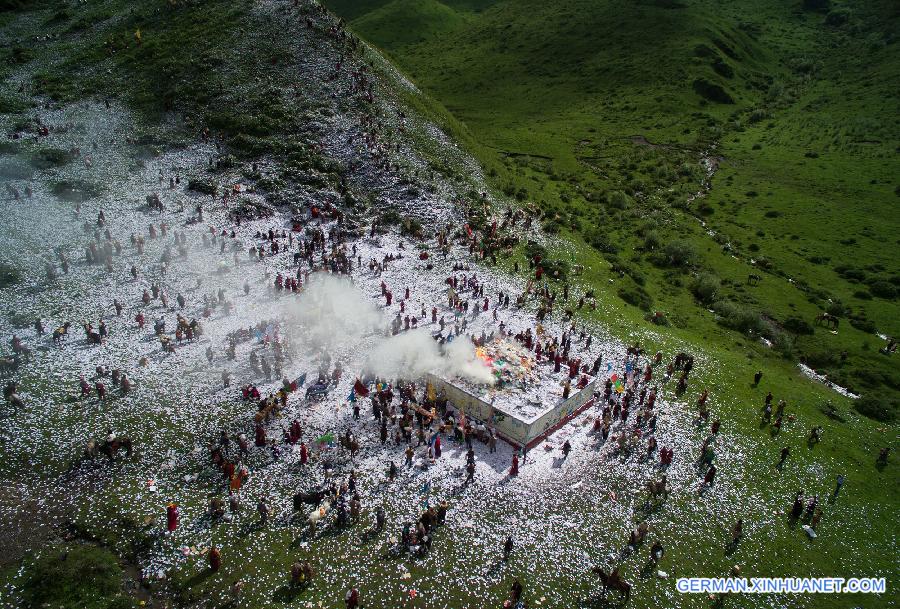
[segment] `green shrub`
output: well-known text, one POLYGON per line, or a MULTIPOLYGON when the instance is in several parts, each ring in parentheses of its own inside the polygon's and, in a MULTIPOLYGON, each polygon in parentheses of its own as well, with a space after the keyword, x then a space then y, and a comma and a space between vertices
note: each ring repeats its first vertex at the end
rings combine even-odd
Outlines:
POLYGON ((635 285, 631 286, 623 286, 618 289, 617 294, 625 302, 642 310, 649 311, 653 304, 652 297, 640 286, 635 285))
POLYGON ((16 268, 0 262, 0 289, 6 288, 16 284, 21 280, 21 273, 16 268))
POLYGON ((54 148, 49 148, 36 151, 31 156, 31 162, 33 166, 39 169, 47 169, 61 167, 71 162, 75 157, 72 152, 54 148))
POLYGON ((829 303, 826 309, 826 312, 836 317, 843 317, 846 313, 846 308, 841 301, 836 300, 829 303))
POLYGON ((760 334, 764 328, 762 320, 756 312, 744 306, 729 300, 719 300, 712 305, 713 310, 719 315, 718 322, 725 327, 736 330, 743 333, 753 333, 760 334))
POLYGON ((713 273, 705 272, 698 275, 691 284, 691 290, 694 295, 701 303, 708 304, 714 301, 721 287, 721 280, 713 273))
POLYGON ((217 185, 210 179, 192 179, 188 181, 187 189, 209 195, 215 196, 217 189, 217 185))
POLYGON ((870 334, 876 334, 877 330, 875 323, 865 318, 851 318, 850 323, 853 327, 863 332, 870 334))
POLYGON ((696 249, 691 242, 684 240, 675 240, 666 244, 663 251, 664 257, 664 265, 674 267, 686 267, 692 265, 697 257, 696 249))
POLYGON ((108 550, 91 546, 69 545, 47 547, 34 562, 24 565, 22 596, 27 607, 78 607, 84 609, 108 609, 112 607, 134 606, 132 604, 122 605, 116 596, 120 591, 122 574, 116 556, 108 550))
POLYGON ((86 200, 101 195, 101 190, 98 185, 82 180, 67 180, 54 183, 51 189, 52 194, 63 200, 73 202, 86 200))
POLYGON ((705 99, 713 102, 727 104, 733 104, 734 100, 730 94, 721 86, 702 78, 695 80, 692 85, 695 92, 705 99))
POLYGON ((890 423, 896 420, 900 404, 897 400, 878 396, 865 395, 854 401, 854 408, 862 415, 880 422, 890 423))
POLYGON ((618 190, 608 193, 607 200, 610 206, 616 209, 624 210, 628 207, 631 200, 629 196, 623 191, 618 190))
POLYGON ((869 289, 873 295, 886 299, 893 299, 897 297, 897 289, 891 282, 884 280, 878 280, 868 284, 869 289))
POLYGON ((785 329, 795 334, 802 335, 811 335, 814 333, 814 329, 810 323, 803 319, 798 317, 790 317, 784 321, 783 326, 785 329))
POLYGON ((848 22, 851 14, 849 10, 845 8, 840 8, 829 11, 824 22, 829 26, 834 27, 840 27, 848 22))
POLYGON ((811 11, 824 11, 830 8, 830 0, 802 0, 802 6, 804 10, 811 11))

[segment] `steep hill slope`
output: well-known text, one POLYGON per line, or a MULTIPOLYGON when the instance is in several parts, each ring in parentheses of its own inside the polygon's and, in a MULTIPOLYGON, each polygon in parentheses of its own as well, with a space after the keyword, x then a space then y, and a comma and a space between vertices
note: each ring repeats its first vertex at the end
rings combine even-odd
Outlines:
POLYGON ((804 360, 860 394, 899 396, 900 376, 896 362, 878 353, 883 337, 900 335, 900 265, 891 250, 898 244, 900 105, 894 84, 900 77, 897 3, 888 2, 720 3, 703 0, 620 3, 572 0, 550 3, 524 0, 468 4, 450 2, 418 11, 399 2, 328 3, 362 36, 384 49, 408 74, 464 124, 475 143, 471 147, 501 190, 521 201, 536 203, 551 229, 572 235, 603 256, 606 263, 595 269, 599 286, 612 279, 624 301, 647 310, 662 310, 674 325, 694 336, 713 336, 719 324, 774 343, 780 357, 804 360), (824 310, 844 320, 837 335, 814 328, 815 317, 824 310), (757 287, 744 286, 750 274, 768 278, 757 287), (431 16, 443 21, 424 25, 418 38, 410 32, 431 16))

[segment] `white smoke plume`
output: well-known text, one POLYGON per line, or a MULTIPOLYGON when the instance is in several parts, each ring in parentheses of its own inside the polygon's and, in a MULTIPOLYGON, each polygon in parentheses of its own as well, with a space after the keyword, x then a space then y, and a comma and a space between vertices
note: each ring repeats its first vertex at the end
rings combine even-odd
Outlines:
POLYGON ((434 340, 426 329, 422 328, 387 337, 383 336, 389 321, 370 299, 347 279, 325 274, 312 275, 293 312, 294 334, 299 346, 331 353, 350 348, 362 350, 356 354, 366 367, 366 371, 387 378, 417 379, 427 371, 449 376, 459 376, 474 382, 489 384, 494 380, 489 367, 475 355, 475 345, 466 337, 456 337, 451 343, 441 346, 434 340))
POLYGON ((323 273, 316 273, 310 277, 305 289, 292 310, 295 334, 299 336, 302 343, 313 350, 323 349, 330 353, 359 343, 367 336, 383 333, 386 321, 381 313, 365 295, 348 280, 323 273))
POLYGON ((494 379, 488 366, 476 356, 474 344, 466 337, 458 337, 442 349, 425 328, 396 335, 377 344, 368 355, 367 369, 379 376, 390 378, 400 377, 412 379, 418 378, 426 372, 433 372, 448 376, 459 376, 477 383, 491 384, 494 379))

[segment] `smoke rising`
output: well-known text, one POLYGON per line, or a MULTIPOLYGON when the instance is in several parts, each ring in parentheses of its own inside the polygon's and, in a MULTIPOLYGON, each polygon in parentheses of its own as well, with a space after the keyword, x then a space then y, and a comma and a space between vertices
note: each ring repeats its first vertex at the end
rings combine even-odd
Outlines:
POLYGON ((489 384, 494 381, 490 368, 475 355, 475 346, 468 337, 456 337, 451 343, 441 346, 434 340, 427 329, 422 328, 385 337, 388 321, 372 301, 347 279, 325 274, 316 274, 311 277, 293 312, 294 332, 299 346, 331 353, 350 348, 358 349, 359 360, 364 362, 365 370, 382 377, 415 379, 427 372, 463 377, 473 382, 489 384))

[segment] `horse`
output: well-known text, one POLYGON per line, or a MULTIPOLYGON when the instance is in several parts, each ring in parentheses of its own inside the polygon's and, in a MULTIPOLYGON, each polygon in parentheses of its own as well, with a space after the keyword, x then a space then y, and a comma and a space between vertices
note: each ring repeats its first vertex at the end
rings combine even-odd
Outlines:
POLYGON ((664 474, 660 480, 656 481, 650 480, 647 484, 649 495, 647 502, 649 504, 651 500, 655 500, 661 495, 665 500, 668 496, 667 478, 664 474))
POLYGON ((107 440, 101 442, 92 438, 87 443, 85 449, 85 455, 88 459, 92 460, 98 457, 100 453, 106 454, 111 462, 118 454, 119 450, 124 449, 126 452, 126 456, 131 457, 133 450, 133 445, 131 439, 127 437, 117 437, 111 441, 107 440))
POLYGON ((53 331, 52 335, 52 339, 55 344, 59 345, 63 337, 67 335, 71 323, 67 321, 62 326, 58 327, 53 331))
POLYGON ((327 489, 319 489, 304 493, 298 493, 293 496, 293 502, 294 510, 297 511, 301 510, 306 505, 319 505, 329 493, 327 489))
POLYGON ((331 508, 331 504, 327 499, 319 505, 319 507, 308 514, 308 520, 311 530, 315 533, 317 523, 325 517, 331 508))
POLYGON ((602 567, 595 567, 590 571, 599 577, 603 587, 604 597, 609 589, 615 590, 623 594, 626 602, 629 600, 632 586, 620 576, 618 568, 614 569, 608 575, 602 567))
POLYGON ((747 284, 750 285, 758 285, 762 278, 759 274, 750 274, 748 275, 747 280, 747 284))
POLYGON ((839 318, 827 312, 823 312, 816 316, 815 320, 815 324, 819 325, 823 324, 829 327, 833 327, 834 330, 837 330, 839 326, 839 318))
POLYGON ((358 441, 354 435, 350 435, 349 437, 342 435, 340 438, 340 442, 342 447, 350 452, 351 459, 355 459, 355 454, 359 451, 360 446, 358 441))

